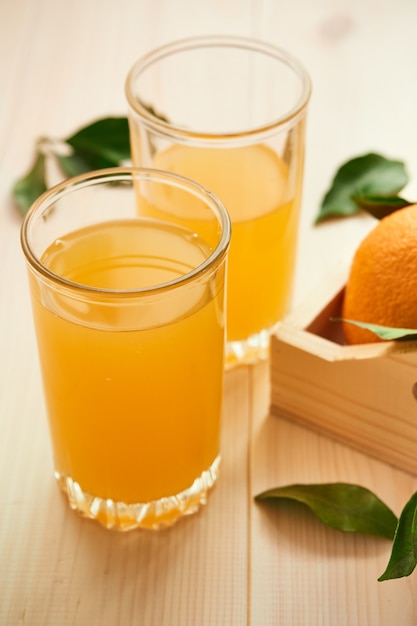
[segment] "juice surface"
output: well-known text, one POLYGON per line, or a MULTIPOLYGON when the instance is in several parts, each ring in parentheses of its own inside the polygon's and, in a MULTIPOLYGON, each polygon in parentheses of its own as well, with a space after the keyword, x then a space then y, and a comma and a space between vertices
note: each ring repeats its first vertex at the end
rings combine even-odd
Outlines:
MULTIPOLYGON (((299 200, 290 195, 288 167, 271 149, 264 145, 255 145, 232 149, 199 148, 180 145, 174 145, 154 155, 154 167, 183 174, 201 183, 218 196, 228 211, 232 221, 232 235, 228 261, 227 328, 227 340, 232 341, 243 340, 265 329, 269 329, 286 313, 289 306, 295 263, 298 222, 299 200)), ((155 198, 154 202, 142 203, 141 212, 150 215, 163 211, 175 214, 179 222, 184 224, 191 207, 172 199, 155 198)))
MULTIPOLYGON (((221 408, 224 331, 221 288, 206 284, 186 288, 170 300, 160 298, 143 303, 131 298, 129 306, 114 297, 110 299, 98 293, 93 303, 57 295, 47 302, 32 279, 33 306, 55 459, 56 470, 78 482, 84 491, 101 498, 129 503, 146 502, 179 493, 186 488, 211 465, 219 453, 219 428, 221 408)), ((209 252, 203 242, 191 234, 149 222, 145 228, 139 219, 85 228, 60 239, 46 250, 42 260, 51 270, 75 282, 110 289, 132 289, 170 280, 201 264, 209 252), (163 255, 153 252, 163 248, 163 255)))

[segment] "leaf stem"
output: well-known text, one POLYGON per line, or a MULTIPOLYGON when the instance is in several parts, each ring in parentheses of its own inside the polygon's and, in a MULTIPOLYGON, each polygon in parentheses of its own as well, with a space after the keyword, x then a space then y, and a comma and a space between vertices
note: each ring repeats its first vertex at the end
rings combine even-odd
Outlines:
POLYGON ((74 153, 74 149, 65 141, 61 139, 46 136, 40 136, 37 140, 35 145, 37 150, 46 156, 70 156, 74 153))

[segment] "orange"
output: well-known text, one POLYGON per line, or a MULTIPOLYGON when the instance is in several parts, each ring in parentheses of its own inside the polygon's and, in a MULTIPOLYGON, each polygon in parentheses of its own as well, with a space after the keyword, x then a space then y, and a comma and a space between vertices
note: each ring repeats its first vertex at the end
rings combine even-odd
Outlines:
MULTIPOLYGON (((393 327, 417 329, 417 204, 398 210, 380 220, 372 231, 364 239, 355 252, 346 286, 342 309, 342 318, 363 322, 393 327)), ((347 323, 342 324, 347 343, 355 344, 382 341, 374 333, 347 323)))

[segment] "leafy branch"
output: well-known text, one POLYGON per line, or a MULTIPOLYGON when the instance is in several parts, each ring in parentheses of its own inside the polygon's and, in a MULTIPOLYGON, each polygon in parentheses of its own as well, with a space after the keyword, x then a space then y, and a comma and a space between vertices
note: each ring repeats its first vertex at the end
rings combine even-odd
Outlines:
POLYGON ((398 195, 410 180, 404 164, 402 161, 388 159, 381 155, 373 153, 369 153, 350 160, 343 164, 337 171, 328 190, 322 199, 318 214, 315 219, 316 224, 320 223, 331 218, 349 217, 365 210, 379 220, 394 211, 414 203, 408 201, 398 195))
POLYGON ((398 520, 395 515, 377 496, 367 489, 360 486, 346 483, 329 483, 327 484, 299 484, 280 487, 265 491, 255 496, 256 502, 277 505, 284 500, 291 500, 306 505, 317 518, 326 525, 339 531, 365 534, 392 540, 391 553, 387 567, 377 581, 383 581, 409 576, 414 570, 417 563, 417 492, 413 494, 405 506, 398 520))
POLYGON ((48 188, 46 162, 48 156, 54 159, 65 176, 69 177, 98 169, 118 166, 130 159, 130 147, 128 121, 126 117, 107 117, 98 120, 82 128, 66 139, 58 140, 42 137, 36 143, 33 162, 28 172, 15 182, 12 191, 13 198, 20 211, 25 214, 35 199, 48 188))

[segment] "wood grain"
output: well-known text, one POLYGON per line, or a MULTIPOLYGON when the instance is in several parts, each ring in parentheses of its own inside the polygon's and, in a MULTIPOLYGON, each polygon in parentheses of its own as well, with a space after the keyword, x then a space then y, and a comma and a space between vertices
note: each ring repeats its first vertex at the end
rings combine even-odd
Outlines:
POLYGON ((378 342, 356 346, 346 345, 339 328, 341 343, 337 335, 338 324, 329 320, 340 317, 339 303, 344 294, 340 287, 329 296, 327 279, 322 290, 317 290, 313 297, 279 324, 271 340, 270 372, 271 378, 271 412, 287 416, 346 443, 366 453, 405 471, 417 474, 417 407, 414 389, 417 378, 417 342, 378 342), (316 312, 317 304, 321 301, 322 311, 316 312))
POLYGON ((296 482, 351 481, 370 487, 397 513, 416 488, 415 477, 270 412, 269 362, 226 373, 222 475, 205 508, 196 516, 183 520, 167 532, 114 534, 72 514, 53 480, 50 449, 23 258, 19 243, 20 217, 9 194, 13 183, 31 165, 35 140, 40 136, 64 137, 95 118, 111 114, 125 114, 124 78, 133 61, 145 51, 179 37, 212 33, 226 33, 257 37, 290 50, 304 61, 313 79, 313 96, 308 116, 306 171, 294 306, 319 286, 328 270, 345 268, 358 242, 372 226, 372 219, 364 216, 314 227, 313 222, 321 198, 338 164, 349 158, 372 150, 405 160, 411 176, 406 196, 417 199, 416 40, 416 1, 330 0, 295 0, 285 4, 272 0, 212 0, 207 3, 178 0, 138 0, 100 1, 13 0, 0 6, 0 602, 0 626, 288 626, 413 626, 417 621, 416 576, 379 584, 376 579, 386 565, 390 546, 386 541, 337 533, 319 524, 306 510, 288 504, 273 510, 254 503, 253 496, 266 488, 296 482))

